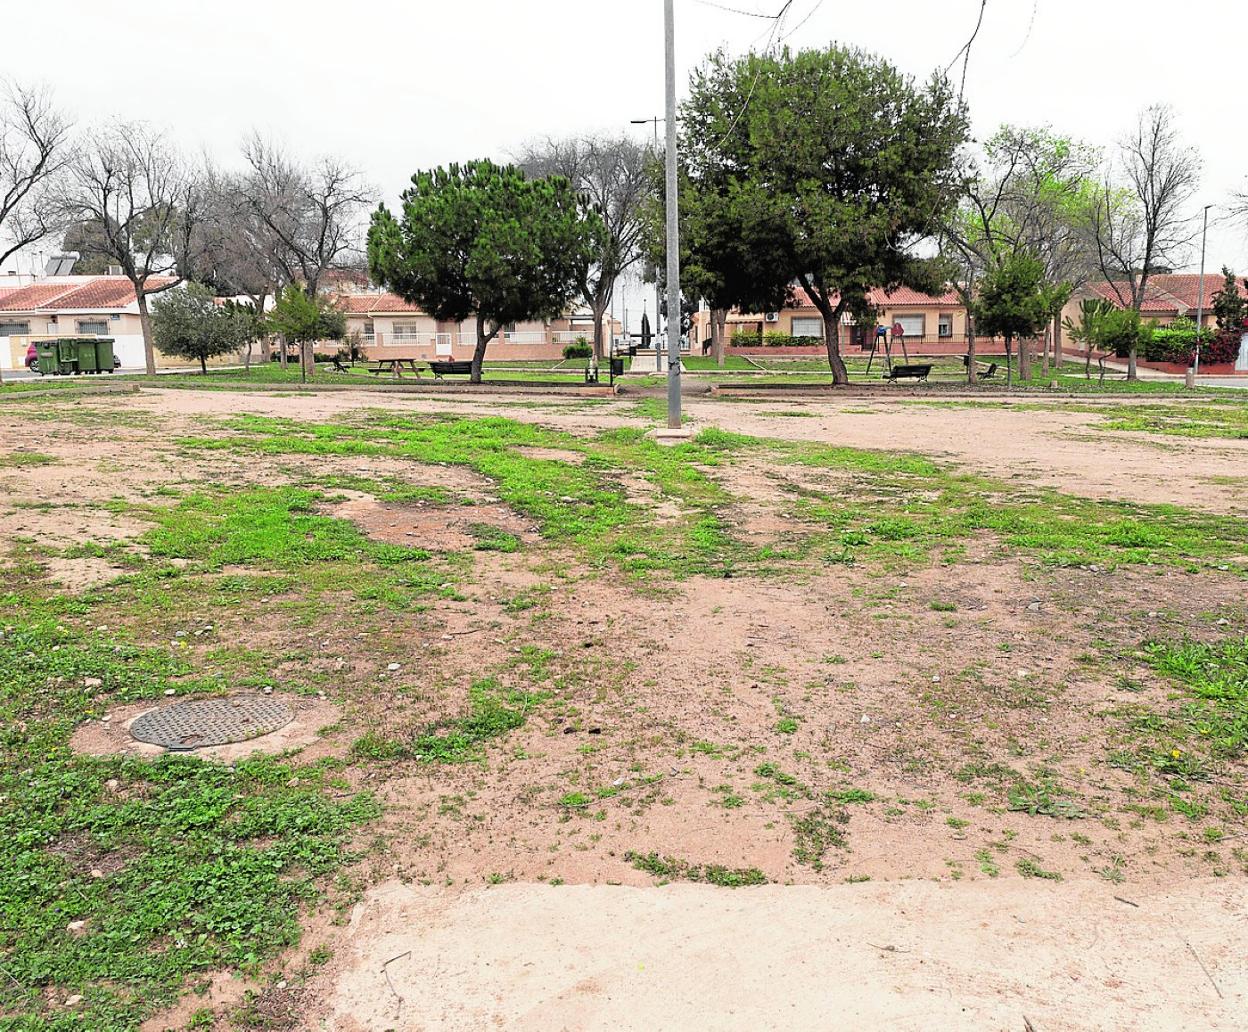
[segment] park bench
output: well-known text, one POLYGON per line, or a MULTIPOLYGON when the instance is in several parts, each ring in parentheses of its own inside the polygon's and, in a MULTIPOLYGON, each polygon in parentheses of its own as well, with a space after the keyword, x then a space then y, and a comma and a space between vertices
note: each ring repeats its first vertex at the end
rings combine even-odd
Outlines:
MULTIPOLYGON (((977 361, 977 374, 979 378, 986 379, 994 378, 998 373, 1000 368, 998 364, 994 362, 986 365, 977 361)), ((969 356, 963 355, 963 364, 964 368, 969 368, 970 360, 969 356)))
POLYGON ((472 361, 448 360, 444 361, 431 361, 427 364, 436 379, 441 379, 446 375, 472 375, 472 361))
POLYGON ((885 381, 894 382, 901 379, 914 379, 920 382, 926 382, 933 367, 931 364, 900 364, 894 366, 884 377, 885 381))

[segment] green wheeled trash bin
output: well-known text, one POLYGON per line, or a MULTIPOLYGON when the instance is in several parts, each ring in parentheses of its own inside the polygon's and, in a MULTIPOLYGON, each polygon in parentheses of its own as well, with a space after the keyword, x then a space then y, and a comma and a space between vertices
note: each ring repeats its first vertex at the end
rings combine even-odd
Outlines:
POLYGON ((99 371, 96 355, 95 340, 91 338, 72 338, 64 341, 74 347, 77 357, 77 371, 81 373, 95 373, 99 371))
POLYGON ((78 357, 78 371, 85 373, 113 372, 113 338, 91 338, 83 337, 74 339, 78 357))
POLYGON ((71 375, 78 371, 78 349, 76 340, 62 338, 39 341, 36 348, 40 375, 71 375))

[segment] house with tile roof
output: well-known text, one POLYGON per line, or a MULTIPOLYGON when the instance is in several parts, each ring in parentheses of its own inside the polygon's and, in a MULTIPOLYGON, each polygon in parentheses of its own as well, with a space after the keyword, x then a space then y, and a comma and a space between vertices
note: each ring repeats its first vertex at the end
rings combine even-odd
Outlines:
MULTIPOLYGON (((877 313, 877 325, 902 328, 907 349, 911 354, 929 356, 965 353, 967 346, 967 321, 965 309, 954 290, 932 295, 902 287, 890 292, 874 288, 869 298, 877 313)), ((729 312, 725 325, 729 353, 764 355, 795 355, 823 353, 824 319, 804 290, 794 288, 788 305, 779 311, 764 313, 729 312), (809 344, 795 345, 790 342, 795 338, 811 340, 809 344)), ((875 325, 859 325, 847 315, 841 328, 840 339, 843 353, 869 352, 875 344, 875 325)), ((695 312, 690 347, 696 354, 710 349, 711 336, 710 311, 695 312)), ((1003 344, 987 340, 977 342, 978 353, 993 354, 995 346, 1003 354, 1003 344)))
MULTIPOLYGON (((1202 281, 1198 273, 1154 274, 1149 277, 1140 311, 1143 318, 1164 326, 1182 318, 1195 322, 1199 310, 1202 326, 1211 329, 1216 328, 1216 318, 1213 311, 1214 297, 1223 287, 1224 277, 1219 273, 1206 273, 1202 281)), ((1100 298, 1121 309, 1130 308, 1132 303, 1131 285, 1124 281, 1092 280, 1075 293, 1063 313, 1063 319, 1078 324, 1080 320, 1080 303, 1085 299, 1100 298)), ((1233 365, 1214 367, 1202 363, 1204 371, 1226 375, 1245 372, 1233 365)), ((1139 364, 1171 372, 1182 371, 1180 366, 1141 360, 1139 364)), ((1084 356, 1085 352, 1079 343, 1067 342, 1064 349, 1068 355, 1084 356)), ((1241 277, 1237 277, 1236 282, 1240 295, 1248 300, 1248 288, 1241 277)))
MULTIPOLYGON (((37 278, 30 282, 5 286, 0 279, 0 369, 19 369, 23 367, 28 344, 49 338, 72 336, 99 336, 114 338, 114 350, 124 368, 144 366, 143 338, 133 285, 123 276, 68 276, 37 278)), ((186 359, 166 358, 157 351, 157 365, 165 368, 186 366, 186 359)), ((173 282, 169 277, 152 277, 150 282, 158 286, 173 282)), ((217 361, 227 363, 234 360, 228 356, 217 361)))
MULTIPOLYGON (((1180 317, 1195 321, 1198 309, 1203 311, 1202 325, 1211 327, 1215 325, 1213 310, 1214 295, 1223 288, 1222 274, 1205 273, 1202 289, 1200 274, 1186 273, 1182 274, 1155 274, 1150 276, 1141 308, 1141 315, 1165 325, 1180 317)), ((1130 307, 1132 302, 1131 285, 1124 281, 1091 281, 1074 296, 1066 314, 1077 316, 1078 302, 1087 298, 1099 297, 1120 308, 1130 307)), ((1238 277, 1236 281, 1241 295, 1248 299, 1248 290, 1238 277)))
MULTIPOLYGON (((370 359, 398 358, 460 360, 471 359, 476 343, 475 319, 460 323, 438 320, 393 293, 371 291, 339 294, 334 301, 346 316, 348 341, 359 348, 370 359)), ((516 324, 506 327, 489 346, 488 359, 492 361, 560 361, 564 347, 582 338, 593 341, 593 316, 586 312, 573 311, 557 319, 516 324)), ((623 330, 617 320, 612 328, 608 320, 608 333, 618 334, 623 330)))

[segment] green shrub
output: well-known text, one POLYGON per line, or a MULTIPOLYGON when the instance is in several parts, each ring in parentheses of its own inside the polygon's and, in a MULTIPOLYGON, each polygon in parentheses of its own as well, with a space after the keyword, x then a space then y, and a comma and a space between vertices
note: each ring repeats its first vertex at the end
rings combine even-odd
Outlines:
POLYGON ((751 332, 738 332, 733 334, 732 345, 739 348, 754 347, 808 347, 821 345, 823 341, 819 337, 805 336, 795 336, 778 332, 767 332, 761 335, 751 332))
POLYGON ((563 350, 563 358, 566 360, 586 359, 591 357, 592 353, 592 348, 586 339, 582 337, 574 343, 566 345, 563 350))

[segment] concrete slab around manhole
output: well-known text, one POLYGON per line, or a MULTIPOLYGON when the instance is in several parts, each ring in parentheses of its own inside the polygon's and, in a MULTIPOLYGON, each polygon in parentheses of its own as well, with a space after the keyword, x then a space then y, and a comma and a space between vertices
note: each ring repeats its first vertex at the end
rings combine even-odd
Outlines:
MULTIPOLYGON (((289 722, 274 731, 241 741, 203 746, 185 754, 228 762, 243 758, 255 752, 278 753, 309 746, 320 741, 320 729, 339 723, 342 713, 339 707, 327 701, 284 695, 263 697, 287 708, 291 715, 289 722)), ((107 712, 107 719, 87 721, 76 730, 71 740, 71 748, 80 753, 99 756, 129 755, 151 757, 174 751, 161 745, 137 740, 132 733, 137 721, 171 705, 171 700, 163 700, 159 705, 150 700, 116 707, 107 712)))
POLYGON ((381 1029, 464 1030, 718 1030, 842 1029, 902 1032, 945 1030, 1023 1030, 1028 1019, 1038 1032, 1107 1030, 1243 1029, 1248 997, 1248 906, 1241 879, 1206 879, 1152 892, 1098 882, 1045 883, 1002 877, 992 881, 938 883, 923 881, 831 886, 772 886, 732 890, 685 884, 651 888, 509 884, 456 893, 438 888, 388 883, 359 903, 327 969, 317 975, 311 990, 320 1002, 301 1027, 350 1032, 381 1029))

